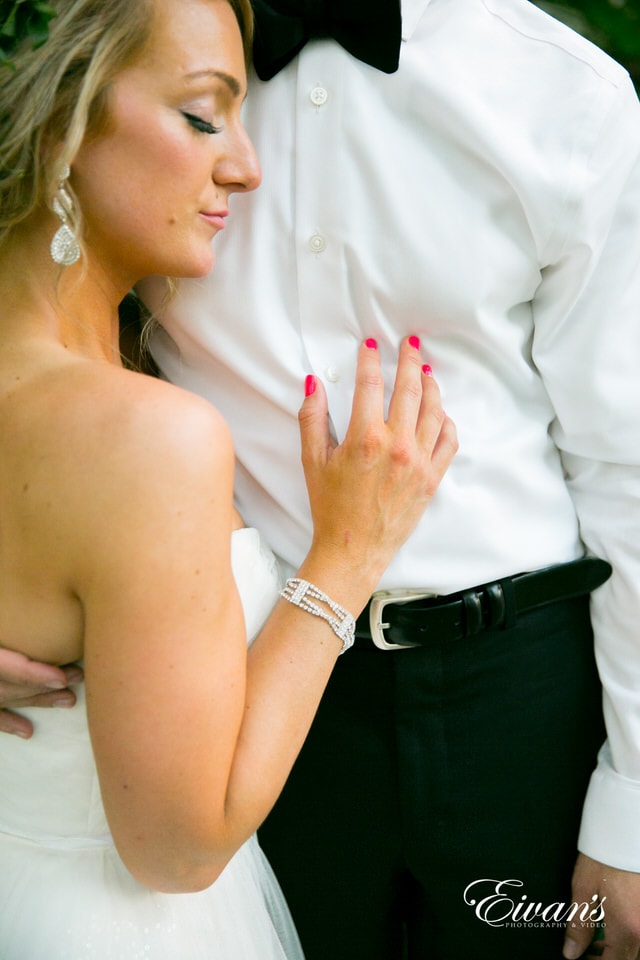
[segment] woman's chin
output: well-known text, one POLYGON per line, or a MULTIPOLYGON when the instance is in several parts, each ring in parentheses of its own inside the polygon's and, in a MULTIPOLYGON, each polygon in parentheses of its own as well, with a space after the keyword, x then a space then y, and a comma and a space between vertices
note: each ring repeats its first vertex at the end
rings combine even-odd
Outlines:
POLYGON ((206 252, 204 252, 198 257, 194 257, 189 264, 185 263, 181 265, 179 272, 175 271, 171 274, 175 277, 191 278, 195 279, 204 277, 212 270, 215 263, 215 254, 213 247, 209 247, 206 252))

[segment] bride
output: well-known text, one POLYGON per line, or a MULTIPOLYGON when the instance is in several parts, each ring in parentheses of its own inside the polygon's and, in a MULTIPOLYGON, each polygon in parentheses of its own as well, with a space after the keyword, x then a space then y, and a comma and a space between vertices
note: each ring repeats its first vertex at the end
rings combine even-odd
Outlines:
POLYGON ((302 956, 286 907, 254 836, 289 774, 336 658, 352 641, 354 624, 394 552, 412 530, 456 450, 455 429, 441 409, 438 390, 412 339, 400 345, 397 379, 386 421, 377 344, 361 344, 352 420, 345 441, 336 448, 329 440, 323 384, 309 376, 300 415, 303 459, 314 523, 314 538, 297 577, 282 584, 274 561, 255 530, 245 529, 233 506, 234 455, 228 428, 206 401, 123 366, 118 347, 118 304, 138 279, 150 275, 203 277, 213 266, 212 237, 226 226, 229 196, 258 186, 260 169, 240 119, 251 25, 249 0, 54 0, 48 40, 37 49, 17 43, 10 67, 0 67, 0 617, 3 643, 31 658, 61 665, 83 659, 87 685, 78 688, 79 708, 40 715, 34 739, 0 738, 0 955, 3 960, 170 960, 269 960, 302 956))

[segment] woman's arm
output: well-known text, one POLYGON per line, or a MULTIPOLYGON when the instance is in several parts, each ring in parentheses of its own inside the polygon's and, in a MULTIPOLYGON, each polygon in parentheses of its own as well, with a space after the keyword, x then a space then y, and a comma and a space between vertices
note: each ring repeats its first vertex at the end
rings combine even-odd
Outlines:
MULTIPOLYGON (((82 601, 85 620, 85 663, 88 717, 106 812, 118 849, 131 872, 149 886, 174 893, 207 887, 268 814, 296 757, 342 645, 326 623, 282 600, 249 654, 230 562, 234 460, 230 436, 216 412, 201 400, 148 382, 150 401, 136 402, 114 443, 91 459, 93 472, 84 478, 77 514, 67 523, 72 587, 82 601)), ((344 443, 332 450, 327 430, 326 399, 321 385, 305 400, 301 413, 304 462, 314 523, 314 540, 300 573, 357 616, 394 552, 413 529, 456 449, 455 430, 442 411, 435 382, 422 373, 418 351, 404 343, 388 421, 383 418, 383 388, 377 351, 362 347, 352 422, 344 443)))

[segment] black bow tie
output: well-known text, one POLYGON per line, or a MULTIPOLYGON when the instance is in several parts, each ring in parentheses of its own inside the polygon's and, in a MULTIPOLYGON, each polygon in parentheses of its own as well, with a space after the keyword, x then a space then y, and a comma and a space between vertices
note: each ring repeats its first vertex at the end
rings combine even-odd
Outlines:
POLYGON ((310 38, 332 37, 356 58, 387 73, 394 73, 398 68, 401 37, 401 21, 400 0, 270 0, 253 0, 255 19, 254 63, 259 79, 269 80, 297 55, 310 38))

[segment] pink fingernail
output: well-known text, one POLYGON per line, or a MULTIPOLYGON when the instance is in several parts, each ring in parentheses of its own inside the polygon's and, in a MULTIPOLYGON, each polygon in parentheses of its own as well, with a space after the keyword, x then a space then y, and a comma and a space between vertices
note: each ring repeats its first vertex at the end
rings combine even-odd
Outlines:
POLYGON ((416 336, 410 336, 408 341, 411 347, 415 348, 417 350, 421 349, 420 348, 420 339, 416 336))
POLYGON ((432 367, 428 364, 424 364, 422 367, 422 372, 427 376, 432 376, 433 374, 432 367))
POLYGON ((369 338, 365 340, 365 346, 371 349, 376 350, 377 350, 378 346, 377 341, 373 338, 369 338))
POLYGON ((315 375, 308 375, 305 379, 305 397, 308 397, 315 393, 317 383, 315 375))

